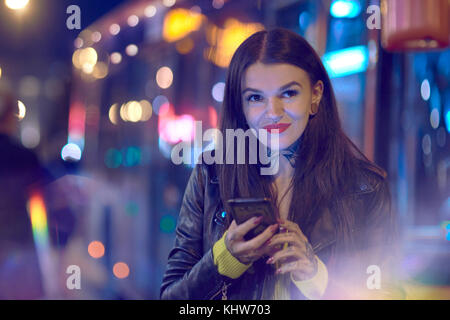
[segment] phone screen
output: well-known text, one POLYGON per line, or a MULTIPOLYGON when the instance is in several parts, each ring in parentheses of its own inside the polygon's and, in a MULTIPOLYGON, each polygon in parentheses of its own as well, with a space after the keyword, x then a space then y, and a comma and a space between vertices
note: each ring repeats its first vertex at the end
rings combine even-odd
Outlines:
POLYGON ((271 203, 268 198, 239 198, 235 199, 228 200, 228 203, 233 211, 231 213, 233 218, 236 222, 239 225, 256 216, 263 216, 263 219, 260 224, 248 232, 244 237, 246 240, 250 240, 261 233, 269 226, 277 223, 271 203))

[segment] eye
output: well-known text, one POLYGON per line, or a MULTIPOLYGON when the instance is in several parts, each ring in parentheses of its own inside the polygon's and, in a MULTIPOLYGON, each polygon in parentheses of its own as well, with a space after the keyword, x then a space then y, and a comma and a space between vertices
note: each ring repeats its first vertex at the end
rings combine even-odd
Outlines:
POLYGON ((254 94, 252 95, 251 95, 246 98, 247 102, 260 102, 262 99, 261 95, 254 94))
POLYGON ((289 98, 290 98, 294 97, 298 95, 298 91, 296 90, 288 90, 284 92, 283 91, 283 96, 289 98))

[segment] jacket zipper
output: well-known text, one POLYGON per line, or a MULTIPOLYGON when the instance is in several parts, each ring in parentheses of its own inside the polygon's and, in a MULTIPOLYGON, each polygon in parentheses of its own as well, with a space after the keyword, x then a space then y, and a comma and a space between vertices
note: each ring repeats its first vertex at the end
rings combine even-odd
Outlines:
POLYGON ((228 300, 227 293, 227 291, 228 287, 232 284, 227 284, 224 280, 220 289, 220 290, 213 295, 210 299, 211 300, 212 300, 216 297, 221 293, 222 293, 222 300, 228 300))

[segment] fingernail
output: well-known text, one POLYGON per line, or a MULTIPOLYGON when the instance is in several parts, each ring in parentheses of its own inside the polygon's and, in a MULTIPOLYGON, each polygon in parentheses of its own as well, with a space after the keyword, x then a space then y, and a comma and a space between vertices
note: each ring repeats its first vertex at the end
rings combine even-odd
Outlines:
POLYGON ((271 227, 271 231, 273 232, 276 232, 278 229, 278 225, 274 225, 271 227))
POLYGON ((282 271, 281 268, 279 269, 277 269, 276 272, 277 275, 282 273, 280 272, 282 271))
POLYGON ((261 216, 259 217, 258 217, 254 220, 254 224, 256 224, 260 223, 263 217, 261 216))
POLYGON ((266 264, 272 264, 274 260, 274 258, 273 257, 269 258, 266 262, 266 264))

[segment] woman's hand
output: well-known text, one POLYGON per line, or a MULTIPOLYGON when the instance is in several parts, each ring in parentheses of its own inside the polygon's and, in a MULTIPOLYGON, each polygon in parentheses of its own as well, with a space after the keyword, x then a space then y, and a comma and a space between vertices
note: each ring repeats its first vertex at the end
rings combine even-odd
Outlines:
POLYGON ((301 281, 308 280, 316 275, 318 267, 316 258, 313 250, 307 239, 296 223, 285 220, 279 220, 280 227, 288 231, 277 234, 271 239, 267 245, 268 249, 278 248, 282 248, 271 257, 267 261, 268 264, 274 264, 277 262, 281 262, 281 267, 277 268, 276 274, 283 274, 290 271, 295 281, 301 281), (285 243, 289 245, 285 248, 283 248, 285 243))
POLYGON ((246 221, 246 222, 239 225, 233 220, 227 232, 225 239, 225 245, 230 253, 243 264, 248 264, 257 260, 261 257, 266 254, 268 248, 265 245, 268 240, 278 231, 279 226, 277 224, 267 227, 265 231, 247 242, 244 237, 249 231, 257 226, 262 220, 262 216, 260 217, 255 217, 246 221))

